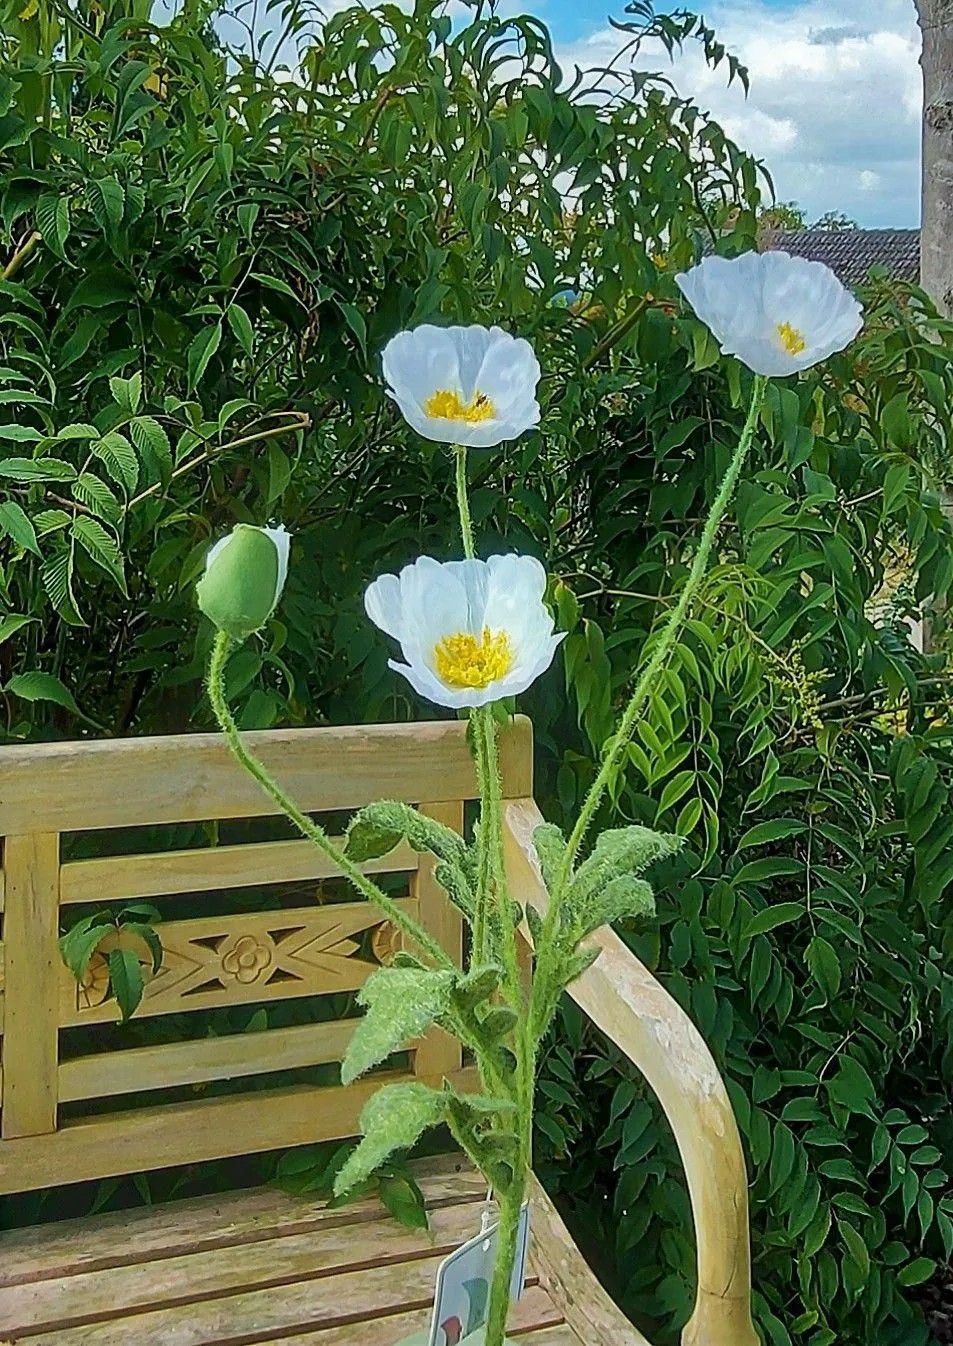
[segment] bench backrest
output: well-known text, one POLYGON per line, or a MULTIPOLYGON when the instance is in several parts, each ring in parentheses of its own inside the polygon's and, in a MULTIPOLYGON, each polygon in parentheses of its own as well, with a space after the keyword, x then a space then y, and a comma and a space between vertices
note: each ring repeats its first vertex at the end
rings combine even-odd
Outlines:
MULTIPOLYGON (((336 1072, 356 1020, 352 993, 392 951, 396 933, 373 907, 338 885, 321 902, 316 887, 339 876, 306 840, 241 839, 242 822, 273 815, 273 806, 231 758, 217 734, 0 748, 0 833, 3 839, 0 963, 0 1194, 354 1135, 361 1107, 379 1081, 339 1088, 336 1072), (161 909, 162 966, 148 981, 136 1018, 163 1016, 162 1040, 139 1046, 134 1026, 116 1029, 117 1006, 107 995, 104 960, 94 958, 82 986, 63 965, 56 940, 84 912, 145 899, 161 909), (202 916, 176 920, 175 906, 184 894, 201 894, 202 916), (221 845, 217 826, 235 835, 221 845)), ((458 830, 477 786, 461 722, 252 733, 247 738, 276 776, 310 813, 343 813, 381 797, 410 801, 458 830)), ((394 877, 409 907, 452 955, 461 954, 461 921, 433 878, 430 860, 403 846, 367 868, 394 877)), ((414 1046, 392 1078, 464 1078, 458 1045, 437 1030, 414 1046)), ((529 722, 520 718, 501 737, 503 793, 511 799, 532 794, 532 743, 529 722)))

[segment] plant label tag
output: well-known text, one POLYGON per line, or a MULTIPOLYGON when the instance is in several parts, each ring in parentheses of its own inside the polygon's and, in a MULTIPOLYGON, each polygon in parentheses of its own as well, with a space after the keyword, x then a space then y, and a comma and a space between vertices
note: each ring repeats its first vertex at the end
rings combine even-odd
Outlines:
MULTIPOLYGON (((485 1326, 488 1313, 490 1292, 498 1238, 498 1226, 493 1224, 452 1253, 440 1265, 437 1273, 433 1315, 427 1346, 457 1346, 485 1326)), ((525 1203, 521 1211, 517 1239, 517 1254, 511 1286, 511 1301, 515 1302, 521 1297, 525 1280, 530 1228, 529 1203, 525 1203)))

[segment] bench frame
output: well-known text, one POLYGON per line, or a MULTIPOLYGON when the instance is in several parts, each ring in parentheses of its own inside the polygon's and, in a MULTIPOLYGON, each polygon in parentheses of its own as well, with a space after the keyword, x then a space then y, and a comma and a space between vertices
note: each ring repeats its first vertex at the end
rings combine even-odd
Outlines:
MULTIPOLYGON (((232 760, 218 734, 15 746, 0 750, 0 834, 3 838, 0 963, 0 1194, 4 1193, 351 1136, 364 1103, 382 1077, 347 1087, 302 1085, 62 1118, 61 1105, 341 1061, 354 1019, 60 1059, 60 1032, 72 1026, 115 1020, 116 1008, 95 985, 81 989, 61 962, 57 945, 66 907, 80 903, 111 903, 234 887, 335 878, 335 868, 306 841, 264 842, 61 862, 62 833, 269 816, 275 808, 232 760)), ((698 1248, 698 1297, 682 1346, 758 1346, 751 1320, 747 1182, 740 1141, 725 1087, 707 1047, 685 1013, 610 929, 594 935, 602 956, 568 991, 594 1022, 641 1070, 672 1124, 686 1170, 698 1248)), ((395 931, 367 903, 350 901, 161 923, 164 963, 149 984, 139 1014, 165 1014, 357 989, 393 946, 395 931), (237 949, 253 951, 252 964, 240 966, 237 949)), ((249 733, 248 743, 307 812, 352 810, 381 797, 402 800, 461 830, 465 803, 479 796, 461 722, 413 724, 249 733)), ((581 1266, 555 1211, 537 1190, 539 1272, 584 1340, 615 1346, 649 1346, 581 1266)), ((531 838, 541 818, 532 799, 532 731, 528 721, 518 717, 500 736, 507 863, 513 897, 543 909, 546 899, 531 838)), ((367 870, 408 874, 408 907, 452 956, 462 956, 462 922, 434 879, 431 859, 402 846, 367 870)), ((476 1084, 456 1042, 436 1029, 411 1048, 408 1065, 385 1078, 476 1084)))

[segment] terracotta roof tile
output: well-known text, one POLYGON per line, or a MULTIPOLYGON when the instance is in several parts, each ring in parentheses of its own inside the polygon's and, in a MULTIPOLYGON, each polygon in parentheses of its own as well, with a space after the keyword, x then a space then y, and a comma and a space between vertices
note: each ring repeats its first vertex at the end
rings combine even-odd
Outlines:
POLYGON ((862 282, 874 265, 884 266, 893 278, 916 283, 919 277, 920 234, 918 229, 854 229, 832 230, 806 229, 795 231, 773 231, 762 241, 762 250, 782 250, 803 258, 822 262, 829 266, 846 286, 862 282))

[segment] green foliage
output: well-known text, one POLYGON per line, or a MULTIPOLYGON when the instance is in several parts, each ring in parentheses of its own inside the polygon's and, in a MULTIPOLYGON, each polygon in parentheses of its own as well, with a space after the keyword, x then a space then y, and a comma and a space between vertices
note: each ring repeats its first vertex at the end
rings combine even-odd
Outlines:
MULTIPOLYGON (((549 818, 571 823, 642 653, 683 580, 692 544, 743 419, 744 380, 680 306, 671 278, 707 239, 727 254, 752 244, 759 205, 755 166, 694 105, 642 70, 604 105, 563 82, 542 23, 486 17, 454 30, 428 0, 411 15, 369 6, 338 13, 312 42, 296 9, 287 14, 295 68, 275 78, 266 52, 226 55, 209 14, 185 10, 165 27, 107 3, 90 27, 41 1, 30 20, 3 11, 1 392, 0 397, 0 651, 9 741, 99 733, 166 732, 209 724, 200 686, 209 631, 195 639, 191 592, 213 535, 280 515, 297 537, 283 612, 229 669, 242 726, 411 717, 422 709, 394 678, 360 607, 365 582, 425 550, 443 556, 457 549, 446 458, 405 431, 379 389, 377 353, 397 328, 428 320, 498 321, 533 340, 546 375, 542 432, 473 466, 476 535, 548 557, 562 629, 567 711, 555 671, 524 699, 540 745, 537 793, 549 818)), ((729 1081, 752 1168, 758 1321, 771 1346, 915 1346, 920 1330, 907 1290, 952 1249, 953 1035, 949 679, 943 660, 912 648, 907 621, 951 586, 953 546, 939 491, 950 479, 953 333, 916 289, 877 280, 864 292, 869 322, 855 347, 820 371, 774 386, 715 567, 634 739, 603 819, 685 837, 685 849, 660 865, 658 926, 625 935, 699 1024, 729 1081)), ((688 1312, 694 1250, 681 1172, 670 1135, 628 1066, 566 1009, 540 1085, 541 1161, 580 1223, 591 1227, 621 1301, 664 1344, 688 1312)), ((664 17, 662 40, 700 37, 709 60, 720 60, 713 36, 664 17)), ((466 910, 468 875, 449 857, 436 872, 466 910)), ((540 861, 559 867, 559 838, 547 830, 540 861)), ((482 1000, 472 1017, 500 1037, 482 1000)))
POLYGON ((419 1036, 448 1011, 455 979, 453 973, 423 969, 394 967, 382 969, 369 977, 357 998, 366 1011, 348 1046, 341 1073, 342 1083, 348 1084, 389 1056, 403 1045, 419 1036))
POLYGON ((343 1195, 370 1177, 395 1151, 410 1149, 425 1130, 437 1125, 444 1120, 446 1112, 446 1098, 443 1092, 412 1082, 380 1088, 368 1101, 361 1114, 362 1140, 334 1178, 335 1195, 343 1195))
MULTIPOLYGON (((355 1147, 350 1143, 341 1145, 327 1144, 302 1147, 286 1152, 279 1158, 275 1167, 274 1180, 279 1187, 295 1196, 310 1195, 335 1203, 333 1192, 335 1178, 355 1147)), ((398 1222, 410 1229, 428 1229, 429 1221, 423 1194, 408 1166, 392 1162, 380 1166, 369 1181, 357 1190, 375 1193, 383 1205, 398 1222)))
POLYGON ((340 1169, 334 1180, 334 1195, 343 1195, 368 1179, 394 1152, 411 1148, 425 1131, 442 1123, 448 1124, 458 1140, 472 1157, 486 1139, 488 1130, 498 1115, 513 1111, 509 1100, 457 1094, 450 1090, 435 1090, 414 1081, 380 1088, 368 1101, 361 1113, 362 1140, 340 1169))
POLYGON ((399 801, 380 801, 366 806, 355 813, 349 823, 347 833, 347 854, 355 861, 364 862, 387 854, 402 841, 407 841, 412 848, 420 852, 427 851, 464 873, 472 862, 461 834, 399 801))
MULTIPOLYGON (((409 692, 397 691, 360 610, 363 584, 381 565, 450 545, 448 480, 436 452, 399 429, 376 378, 380 347, 401 326, 439 318, 502 320, 534 339, 559 389, 544 459, 537 439, 507 465, 506 509, 477 482, 475 517, 522 542, 535 530, 542 544, 561 511, 549 484, 582 425, 594 425, 618 380, 611 370, 585 376, 612 347, 631 345, 633 300, 660 283, 656 255, 688 263, 712 191, 740 208, 734 247, 753 235, 754 218, 742 190, 754 188, 754 165, 660 79, 642 76, 604 108, 562 85, 545 28, 535 19, 484 19, 461 29, 444 24, 437 0, 422 0, 414 15, 357 6, 330 19, 316 41, 295 6, 266 52, 228 52, 189 10, 162 26, 108 3, 93 28, 40 0, 34 17, 0 22, 5 68, 0 215, 8 259, 0 283, 0 323, 4 346, 0 471, 9 489, 0 545, 4 603, 11 614, 41 619, 25 628, 8 673, 49 672, 109 732, 177 730, 206 715, 199 688, 208 632, 192 644, 192 587, 210 540, 237 522, 265 522, 279 514, 298 537, 289 600, 258 653, 249 650, 240 717, 247 728, 341 713, 410 712, 409 692), (549 302, 565 287, 600 290, 585 316, 549 302), (293 71, 275 72, 272 51, 297 52, 293 71), (570 185, 577 208, 567 213, 563 185, 570 185)), ((61 699, 11 706, 9 735, 76 732, 76 712, 61 699)), ((710 34, 663 19, 665 40, 699 36, 712 60, 721 59, 710 34)))
POLYGON ((148 904, 130 904, 116 912, 107 909, 79 919, 59 940, 60 956, 75 978, 82 983, 89 972, 94 958, 105 959, 108 991, 116 1000, 123 1023, 131 1017, 141 1002, 145 986, 143 964, 150 968, 153 975, 159 971, 163 957, 161 941, 153 925, 161 919, 157 910, 148 904))

